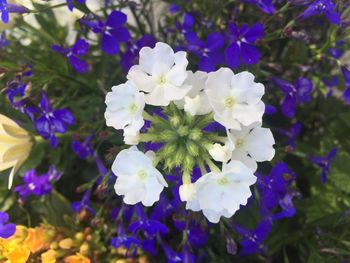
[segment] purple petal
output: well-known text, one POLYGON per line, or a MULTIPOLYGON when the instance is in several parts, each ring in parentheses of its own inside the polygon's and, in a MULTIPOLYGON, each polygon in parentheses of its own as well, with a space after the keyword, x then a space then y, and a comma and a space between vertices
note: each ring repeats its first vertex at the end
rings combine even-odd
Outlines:
POLYGON ((0 237, 2 238, 6 238, 4 239, 11 237, 16 231, 16 225, 12 223, 8 223, 10 224, 0 225, 0 237))
POLYGON ((286 96, 282 103, 281 108, 282 112, 285 116, 290 118, 294 117, 295 113, 296 103, 296 98, 294 96, 286 95, 286 96))
POLYGON ((241 53, 242 59, 246 65, 252 65, 258 63, 260 59, 260 53, 258 49, 255 46, 247 44, 243 42, 241 44, 241 53))
POLYGON ((275 77, 273 77, 272 80, 285 94, 289 94, 294 89, 294 85, 291 83, 279 78, 275 77))
POLYGON ((50 137, 51 133, 51 126, 49 121, 45 116, 41 116, 36 122, 36 126, 35 124, 38 133, 45 139, 48 139, 50 137))
POLYGON ((119 47, 119 42, 112 36, 107 34, 103 34, 102 37, 101 43, 102 49, 105 53, 110 55, 114 55, 118 53, 119 53, 120 48, 119 47))
POLYGON ((85 39, 78 39, 77 41, 72 48, 72 52, 77 55, 81 55, 80 56, 84 55, 88 52, 89 48, 89 43, 84 40, 85 39))
POLYGON ((244 36, 245 39, 250 43, 254 43, 256 40, 264 37, 264 28, 262 24, 260 23, 256 23, 248 30, 244 36))
POLYGON ((7 11, 3 10, 2 11, 1 18, 3 22, 4 23, 8 23, 9 21, 9 13, 7 11))
POLYGON ((206 40, 205 47, 205 48, 211 50, 209 51, 214 51, 219 49, 223 47, 225 41, 223 36, 222 35, 222 34, 214 32, 214 33, 209 34, 209 35, 206 40))
POLYGON ((225 50, 226 64, 227 62, 228 66, 235 69, 235 68, 239 67, 240 63, 240 58, 241 54, 239 46, 235 43, 233 43, 229 45, 225 50))
POLYGON ((0 224, 6 224, 4 223, 8 222, 9 218, 8 214, 4 212, 0 211, 0 224))
POLYGON ((128 30, 124 27, 119 27, 121 28, 113 29, 109 31, 117 42, 128 42, 126 41, 130 40, 131 36, 128 30))
POLYGON ((108 18, 106 22, 106 25, 113 28, 117 28, 120 27, 125 24, 127 20, 127 16, 122 12, 118 11, 112 11, 110 15, 109 14, 108 18))
POLYGON ((89 64, 83 60, 82 60, 77 57, 73 55, 69 56, 69 61, 72 66, 78 73, 83 74, 87 72, 88 72, 89 68, 89 64))
POLYGON ((341 18, 340 13, 333 11, 326 11, 325 14, 330 23, 337 24, 335 25, 340 25, 341 21, 341 18))
POLYGON ((75 121, 74 115, 67 109, 58 109, 60 110, 55 110, 53 113, 56 118, 62 121, 66 124, 69 125, 73 125, 75 121))
POLYGON ((308 102, 311 98, 310 99, 310 94, 313 88, 313 84, 311 80, 307 78, 299 78, 296 82, 295 86, 297 89, 300 102, 308 102))
POLYGON ((346 91, 343 92, 343 96, 344 100, 347 105, 350 105, 350 87, 344 90, 346 91))
POLYGON ((60 53, 62 55, 66 55, 68 51, 67 49, 62 47, 58 45, 52 45, 51 48, 54 52, 60 53))
POLYGON ((42 92, 42 97, 40 102, 40 106, 41 108, 44 112, 48 112, 52 111, 52 108, 46 93, 44 92, 42 92))

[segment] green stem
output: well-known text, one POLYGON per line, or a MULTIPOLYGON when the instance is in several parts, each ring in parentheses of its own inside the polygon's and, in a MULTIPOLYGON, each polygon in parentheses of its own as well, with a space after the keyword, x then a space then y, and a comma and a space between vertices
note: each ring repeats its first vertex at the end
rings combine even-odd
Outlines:
POLYGON ((215 164, 211 159, 207 158, 205 160, 207 164, 212 172, 219 172, 221 171, 215 164))

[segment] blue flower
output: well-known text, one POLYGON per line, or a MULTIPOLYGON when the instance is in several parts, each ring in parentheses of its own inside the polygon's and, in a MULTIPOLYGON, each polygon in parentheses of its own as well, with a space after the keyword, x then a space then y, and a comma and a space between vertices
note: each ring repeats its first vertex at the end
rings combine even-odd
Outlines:
POLYGON ((178 22, 176 22, 176 27, 179 32, 184 36, 189 33, 193 33, 193 28, 195 20, 194 20, 193 16, 187 13, 185 13, 183 17, 183 21, 182 23, 178 22))
POLYGON ((90 206, 90 200, 91 190, 89 190, 84 193, 84 194, 81 201, 77 201, 72 203, 71 206, 73 210, 75 213, 79 213, 84 210, 88 211, 89 212, 94 216, 96 215, 96 211, 90 206))
POLYGON ((121 65, 124 71, 127 72, 131 67, 137 63, 137 60, 139 55, 139 51, 140 51, 142 47, 151 47, 153 48, 155 46, 156 40, 153 35, 145 34, 139 39, 135 42, 129 41, 127 44, 127 48, 126 52, 122 54, 121 59, 121 65))
POLYGON ((290 151, 288 152, 295 150, 296 146, 296 141, 302 130, 303 125, 302 124, 301 122, 298 122, 294 124, 289 128, 287 129, 278 129, 277 131, 282 135, 287 137, 287 151, 290 151))
POLYGON ((55 148, 58 144, 58 140, 54 133, 59 133, 64 134, 67 130, 67 126, 73 125, 75 120, 73 114, 67 109, 53 109, 48 99, 47 94, 43 91, 42 96, 40 103, 41 112, 40 116, 36 121, 36 129, 39 134, 45 139, 50 139, 51 143, 51 147, 55 148))
POLYGON ((25 172, 23 179, 24 184, 19 186, 15 187, 14 191, 20 195, 20 199, 24 202, 29 196, 33 195, 38 196, 42 196, 50 194, 52 190, 52 184, 60 179, 63 173, 58 171, 54 166, 50 166, 49 171, 45 174, 38 176, 36 170, 32 169, 25 172))
POLYGON ((334 3, 330 0, 316 0, 307 7, 298 17, 298 18, 303 20, 316 15, 320 15, 324 14, 326 16, 330 23, 340 25, 341 21, 340 13, 335 11, 336 8, 334 3))
MULTIPOLYGON (((68 7, 70 11, 73 11, 74 7, 74 3, 73 0, 66 0, 68 7)), ((87 1, 85 0, 76 0, 76 2, 80 4, 83 4, 87 1)))
POLYGON ((347 105, 350 105, 350 71, 347 67, 343 66, 341 69, 344 77, 345 83, 345 85, 346 89, 344 90, 343 95, 344 100, 347 105))
POLYGON ((3 23, 8 23, 9 21, 9 13, 24 13, 28 12, 28 9, 23 6, 9 3, 7 3, 7 0, 0 0, 0 7, 1 19, 3 23))
POLYGON ((330 173, 330 166, 334 161, 335 157, 337 153, 337 148, 332 148, 325 157, 321 156, 314 156, 310 157, 311 162, 315 164, 321 168, 322 169, 321 174, 321 179, 322 183, 325 183, 327 180, 327 178, 330 173))
POLYGON ((141 242, 136 238, 132 236, 122 235, 118 235, 120 236, 111 239, 110 244, 115 248, 125 247, 128 250, 133 246, 137 248, 138 247, 141 245, 141 242))
POLYGON ((94 152, 92 148, 91 142, 93 137, 94 136, 90 135, 85 138, 83 142, 78 141, 77 139, 73 139, 72 146, 72 150, 78 155, 80 159, 84 160, 85 159, 89 156, 93 156, 94 152))
POLYGON ((6 38, 6 36, 5 32, 1 32, 0 35, 0 48, 4 48, 8 46, 10 43, 6 38))
POLYGON ((106 54, 113 55, 118 54, 120 50, 120 42, 127 42, 131 37, 130 33, 125 26, 124 26, 127 20, 127 16, 123 13, 119 11, 112 11, 105 22, 99 19, 95 16, 91 18, 91 17, 87 16, 81 19, 80 22, 85 25, 92 29, 94 33, 102 35, 101 41, 101 45, 102 49, 106 54))
POLYGON ((242 247, 241 254, 243 255, 247 255, 259 253, 264 249, 264 247, 263 243, 270 231, 272 227, 272 222, 271 218, 265 218, 260 221, 258 225, 254 230, 249 230, 236 225, 236 228, 237 232, 241 235, 243 239, 240 243, 242 247))
POLYGON ((253 65, 259 62, 260 58, 260 54, 259 50, 255 46, 256 40, 263 38, 264 34, 264 29, 262 24, 257 23, 250 27, 246 24, 243 24, 239 29, 236 24, 230 23, 228 27, 230 33, 229 37, 230 43, 225 50, 226 62, 231 68, 236 68, 243 64, 249 65, 253 65))
POLYGON ((313 89, 313 84, 311 80, 307 78, 298 78, 294 84, 291 83, 277 77, 273 77, 273 81, 280 89, 285 95, 284 99, 281 106, 282 113, 287 117, 291 118, 295 116, 296 107, 298 103, 305 103, 311 101, 311 93, 313 89))
POLYGON ((221 49, 224 45, 224 38, 221 33, 214 32, 208 35, 205 41, 201 41, 195 32, 190 32, 184 35, 188 43, 185 48, 191 53, 199 57, 199 70, 207 72, 215 71, 217 65, 223 62, 223 54, 221 49))
POLYGON ((67 57, 69 62, 74 69, 79 73, 81 74, 86 73, 89 69, 89 64, 80 58, 80 57, 85 55, 88 51, 89 47, 89 43, 87 42, 83 39, 78 39, 76 43, 70 48, 64 48, 60 46, 56 45, 51 46, 52 50, 56 52, 61 54, 62 56, 67 57))
POLYGON ((0 211, 0 237, 6 239, 12 236, 16 231, 16 225, 12 223, 8 223, 9 219, 9 217, 7 213, 0 211))
POLYGON ((328 98, 333 95, 333 90, 335 86, 336 88, 339 84, 339 80, 338 77, 334 75, 329 78, 323 78, 322 80, 325 85, 328 89, 328 91, 326 95, 327 99, 328 98))
POLYGON ((273 14, 275 11, 276 10, 272 2, 272 0, 244 0, 244 2, 249 4, 253 4, 255 5, 265 13, 269 14, 273 14))

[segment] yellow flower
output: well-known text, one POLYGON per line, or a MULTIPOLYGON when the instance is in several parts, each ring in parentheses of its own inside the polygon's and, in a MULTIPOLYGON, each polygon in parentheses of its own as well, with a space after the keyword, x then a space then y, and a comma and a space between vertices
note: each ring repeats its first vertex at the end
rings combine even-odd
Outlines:
POLYGON ((29 249, 25 247, 21 247, 19 246, 5 256, 7 257, 9 263, 26 263, 28 258, 29 258, 30 252, 30 250, 29 249))
POLYGON ((56 261, 56 254, 57 254, 55 250, 51 249, 46 252, 42 254, 41 255, 41 262, 44 263, 55 263, 56 261))
POLYGON ((89 258, 86 257, 79 253, 75 254, 77 255, 72 255, 65 258, 64 262, 67 263, 89 263, 91 262, 89 258))
POLYGON ((13 180, 15 174, 19 168, 28 157, 31 150, 33 144, 30 137, 28 133, 12 120, 1 114, 0 115, 0 171, 3 171, 12 167, 12 169, 9 177, 8 186, 9 190, 11 188, 13 180))
POLYGON ((37 228, 32 228, 28 229, 28 234, 25 240, 24 241, 24 245, 29 248, 32 253, 35 253, 40 250, 46 247, 48 247, 48 242, 46 234, 46 230, 40 227, 35 227, 37 228))

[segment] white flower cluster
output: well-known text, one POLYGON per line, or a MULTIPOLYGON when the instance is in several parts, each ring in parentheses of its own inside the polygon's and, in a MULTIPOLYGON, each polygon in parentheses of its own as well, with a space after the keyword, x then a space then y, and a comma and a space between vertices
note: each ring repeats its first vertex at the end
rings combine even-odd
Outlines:
MULTIPOLYGON (((262 118, 265 108, 264 104, 261 100, 264 93, 264 85, 254 82, 254 75, 246 71, 235 74, 228 68, 221 68, 215 72, 207 73, 198 71, 194 73, 186 70, 188 63, 185 51, 174 52, 169 45, 160 42, 153 48, 145 47, 141 49, 139 56, 139 64, 132 67, 128 73, 126 83, 113 87, 106 97, 107 108, 105 114, 107 125, 124 131, 124 143, 131 145, 138 145, 140 140, 140 130, 144 124, 144 117, 149 115, 145 110, 145 105, 159 106, 164 109, 173 104, 180 110, 191 116, 210 116, 226 128, 226 136, 217 136, 220 140, 205 145, 207 155, 213 158, 205 162, 211 171, 205 171, 202 177, 192 184, 190 175, 184 172, 183 183, 180 187, 180 196, 182 200, 187 202, 186 208, 195 211, 201 210, 210 222, 218 222, 221 216, 230 217, 243 205, 247 204, 247 200, 251 195, 250 187, 256 180, 254 173, 257 168, 257 162, 270 161, 275 153, 273 146, 274 139, 270 129, 262 128, 262 118), (220 170, 214 162, 223 164, 220 170)), ((134 204, 141 202, 146 206, 150 206, 159 199, 160 194, 167 184, 162 175, 155 167, 158 162, 154 152, 144 153, 133 146, 120 152, 113 163, 112 170, 118 177, 115 186, 116 194, 124 196, 124 202, 128 204, 134 204)), ((184 132, 184 127, 181 127, 181 136, 185 136, 189 132, 184 132)))

